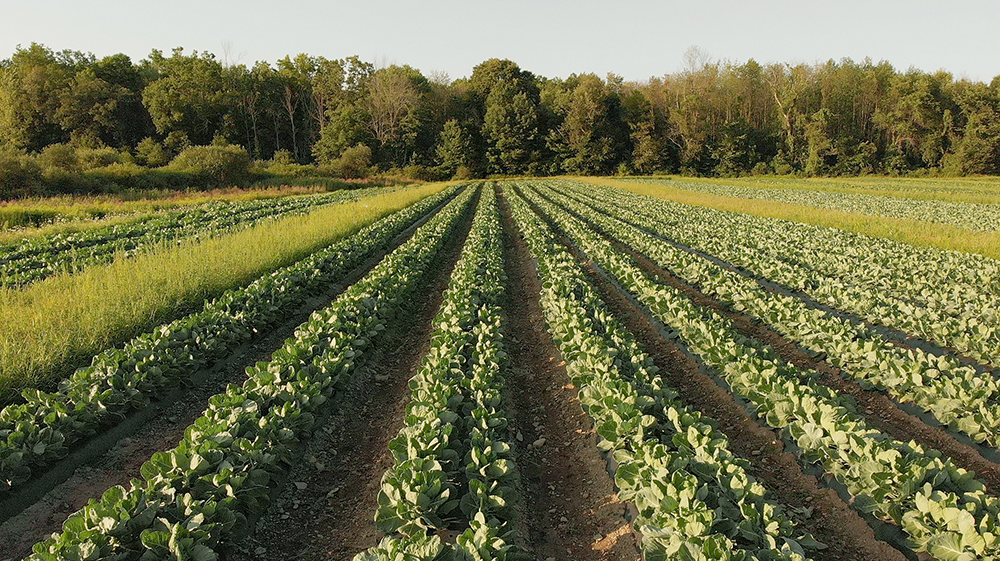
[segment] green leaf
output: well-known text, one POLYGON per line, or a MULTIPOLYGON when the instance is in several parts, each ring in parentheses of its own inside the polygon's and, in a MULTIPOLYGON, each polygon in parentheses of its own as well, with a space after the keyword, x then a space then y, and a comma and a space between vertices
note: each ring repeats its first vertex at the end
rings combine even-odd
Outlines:
POLYGON ((975 561, 976 557, 974 553, 965 551, 962 544, 962 537, 954 533, 948 532, 943 534, 936 536, 929 541, 927 549, 929 554, 939 561, 975 561))

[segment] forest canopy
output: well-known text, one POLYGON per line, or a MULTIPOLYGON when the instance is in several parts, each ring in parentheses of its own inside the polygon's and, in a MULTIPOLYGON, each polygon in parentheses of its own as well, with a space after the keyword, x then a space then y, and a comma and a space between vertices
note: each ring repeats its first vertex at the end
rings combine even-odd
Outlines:
POLYGON ((271 63, 227 64, 209 52, 157 51, 137 63, 122 53, 106 57, 32 44, 0 62, 0 166, 7 181, 112 166, 166 169, 189 146, 240 146, 250 159, 290 167, 315 164, 351 174, 410 167, 433 177, 508 175, 681 173, 699 175, 794 173, 807 175, 939 173, 958 174, 1000 174, 1000 76, 988 84, 956 78, 946 71, 897 70, 887 62, 844 60, 807 64, 713 61, 691 50, 683 70, 637 83, 614 75, 574 74, 564 78, 542 78, 508 60, 490 59, 476 66, 469 77, 453 80, 404 65, 378 67, 355 56, 337 59, 301 54, 271 63))

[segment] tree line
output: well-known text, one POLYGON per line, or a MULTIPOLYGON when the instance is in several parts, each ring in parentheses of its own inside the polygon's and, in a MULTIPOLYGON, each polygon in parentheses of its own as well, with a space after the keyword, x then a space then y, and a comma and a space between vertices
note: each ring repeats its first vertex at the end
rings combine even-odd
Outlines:
POLYGON ((574 74, 562 79, 535 75, 509 60, 490 59, 476 66, 469 77, 453 80, 400 64, 379 68, 356 57, 333 59, 302 54, 271 63, 229 64, 208 52, 157 51, 137 63, 122 53, 98 59, 94 55, 31 44, 0 63, 0 151, 29 155, 64 146, 118 153, 132 166, 161 167, 190 145, 241 145, 251 159, 321 167, 359 158, 379 170, 404 169, 434 177, 506 175, 686 173, 696 175, 921 173, 1000 174, 1000 76, 987 83, 954 78, 949 72, 899 71, 887 62, 841 60, 810 64, 711 61, 695 48, 688 52, 684 69, 642 82, 626 81, 615 75, 574 74))

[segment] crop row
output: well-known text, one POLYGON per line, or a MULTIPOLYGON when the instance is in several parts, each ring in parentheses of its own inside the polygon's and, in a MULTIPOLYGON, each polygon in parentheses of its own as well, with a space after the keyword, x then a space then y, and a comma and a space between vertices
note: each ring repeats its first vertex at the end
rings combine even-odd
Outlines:
POLYGON ((719 258, 768 280, 802 291, 822 303, 943 346, 951 347, 995 368, 1000 354, 1000 262, 973 254, 914 247, 884 239, 868 237, 832 229, 682 205, 629 192, 589 187, 591 197, 619 208, 629 207, 638 213, 658 231, 668 232, 672 239, 719 258))
POLYGON ((24 403, 9 405, 0 412, 0 495, 31 479, 32 473, 65 456, 74 444, 94 434, 186 381, 207 365, 232 353, 236 348, 278 322, 300 306, 312 295, 322 291, 389 244, 396 237, 454 193, 455 187, 413 204, 294 264, 270 273, 239 289, 233 289, 206 303, 202 310, 138 336, 120 348, 109 349, 94 357, 90 366, 81 369, 60 383, 57 392, 48 393, 33 389, 23 390, 24 403))
POLYGON ((356 556, 354 561, 474 559, 479 560, 530 559, 514 547, 515 533, 510 523, 518 493, 516 487, 517 474, 512 461, 505 410, 503 320, 500 306, 505 284, 499 217, 495 190, 485 188, 460 260, 455 268, 436 317, 429 350, 409 385, 412 395, 406 411, 405 425, 388 446, 396 463, 383 474, 375 519, 377 528, 388 535, 375 547, 356 556), (449 529, 458 533, 454 543, 443 543, 439 535, 449 529))
POLYGON ((816 545, 810 537, 792 538, 794 529, 780 507, 765 499, 765 490, 748 472, 748 463, 729 452, 727 437, 715 428, 715 422, 685 405, 674 390, 667 386, 632 334, 613 318, 570 253, 558 243, 550 229, 513 190, 511 183, 505 185, 514 218, 536 260, 542 287, 541 302, 549 329, 563 357, 587 413, 594 419, 602 448, 617 464, 615 479, 620 497, 635 504, 638 514, 632 524, 641 535, 641 545, 646 561, 670 559, 805 559, 804 545, 816 545))
POLYGON ((847 489, 855 509, 872 514, 901 527, 909 536, 908 544, 915 552, 924 552, 942 561, 1000 558, 1000 500, 986 493, 984 484, 936 451, 895 440, 875 430, 858 414, 852 401, 818 382, 816 373, 785 363, 773 349, 740 333, 728 321, 709 310, 697 306, 677 290, 646 275, 630 258, 615 250, 581 222, 538 196, 531 198, 588 255, 643 304, 701 360, 723 377, 733 393, 748 403, 748 409, 772 428, 781 429, 784 437, 806 463, 818 463, 847 489))
POLYGON ((184 210, 161 212, 148 217, 100 228, 27 239, 0 247, 0 286, 23 286, 63 271, 111 261, 121 255, 127 256, 166 242, 203 235, 211 235, 245 229, 263 221, 290 215, 306 213, 321 206, 358 200, 386 189, 339 191, 320 195, 233 202, 215 202, 184 210))
POLYGON ((347 383, 396 312, 411 296, 473 201, 473 189, 464 191, 363 278, 340 295, 329 307, 314 313, 270 360, 247 369, 248 378, 242 386, 230 385, 225 392, 212 397, 204 414, 186 429, 184 438, 174 450, 156 453, 141 469, 142 480, 133 480, 129 489, 117 485, 67 519, 62 532, 35 546, 31 561, 79 560, 102 558, 129 559, 191 559, 206 561, 217 558, 212 548, 245 525, 246 516, 264 509, 270 495, 269 479, 291 464, 294 444, 309 434, 320 408, 341 384, 347 383))
POLYGON ((929 199, 919 199, 864 193, 854 193, 816 190, 805 188, 783 188, 760 186, 731 185, 716 183, 673 180, 644 179, 630 179, 630 181, 653 184, 698 192, 724 196, 773 201, 862 214, 926 221, 931 223, 948 224, 979 231, 1000 231, 1000 209, 997 205, 929 199))
POLYGON ((995 378, 981 375, 975 368, 963 364, 952 356, 894 345, 877 332, 808 305, 800 299, 768 290, 760 281, 721 266, 706 257, 680 249, 633 225, 644 221, 632 211, 595 202, 584 204, 580 198, 569 198, 547 189, 543 192, 551 199, 587 220, 589 225, 652 259, 661 266, 733 308, 759 319, 775 329, 785 337, 829 361, 867 387, 875 386, 902 402, 912 402, 934 415, 936 419, 964 433, 977 442, 985 441, 997 448, 1000 428, 1000 388, 995 378))

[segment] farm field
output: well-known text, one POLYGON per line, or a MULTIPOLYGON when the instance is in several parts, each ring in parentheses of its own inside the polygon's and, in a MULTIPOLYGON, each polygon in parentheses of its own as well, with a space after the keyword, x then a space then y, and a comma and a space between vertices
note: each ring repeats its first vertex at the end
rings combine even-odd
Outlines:
POLYGON ((684 178, 677 181, 652 178, 643 179, 581 178, 586 182, 615 186, 641 194, 688 204, 838 229, 923 247, 977 254, 1000 260, 1000 232, 987 230, 977 225, 989 224, 998 206, 995 183, 985 180, 912 180, 919 188, 907 182, 904 189, 894 189, 898 180, 830 179, 826 180, 786 179, 755 180, 743 178, 730 180, 684 178), (961 196, 950 193, 949 189, 960 189, 966 182, 981 190, 974 203, 967 202, 961 196), (889 201, 894 213, 883 205, 863 205, 845 198, 874 197, 881 201, 889 201), (963 208, 954 223, 947 223, 947 215, 956 213, 946 209, 941 217, 935 216, 928 208, 963 208), (773 193, 773 201, 766 198, 765 193, 773 193), (871 189, 854 187, 857 182, 871 189))
POLYGON ((656 184, 692 191, 734 197, 781 202, 819 208, 952 225, 974 231, 996 231, 1000 228, 1000 187, 997 183, 958 181, 953 180, 900 182, 889 184, 899 190, 875 190, 863 184, 780 180, 752 182, 696 181, 678 178, 674 180, 636 179, 631 181, 656 184), (980 188, 973 191, 968 190, 970 183, 980 188))
MULTIPOLYGON (((90 365, 41 385, 10 374, 21 394, 0 411, 0 559, 106 559, 599 560, 729 559, 794 560, 1000 559, 1000 262, 981 252, 952 251, 959 229, 983 241, 996 233, 967 227, 990 222, 992 183, 971 181, 946 190, 935 183, 829 182, 800 200, 798 184, 766 188, 794 198, 762 200, 741 183, 584 178, 477 181, 292 198, 272 206, 261 201, 225 203, 225 220, 175 211, 178 236, 149 242, 153 248, 210 256, 210 244, 275 224, 322 224, 303 228, 332 232, 208 295, 193 291, 184 316, 164 317, 85 349, 90 365), (951 236, 918 245, 884 233, 885 221, 905 220, 951 236), (781 220, 782 205, 812 208, 816 220, 781 220), (961 205, 964 223, 924 219, 945 215, 936 204, 961 205), (846 203, 873 196, 910 216, 846 203), (750 196, 756 205, 735 213, 732 200, 750 196), (828 224, 846 215, 860 220, 841 230, 828 224)), ((153 249, 7 289, 7 298, 109 266, 139 267, 165 250, 153 249)), ((264 239, 255 252, 305 237, 297 231, 264 239)), ((77 250, 72 240, 53 237, 51 255, 77 250)), ((135 240, 146 240, 152 224, 130 223, 135 240)), ((13 243, 0 256, 16 264, 21 246, 13 243)))
POLYGON ((0 202, 0 243, 17 238, 51 234, 58 230, 85 229, 113 221, 161 211, 221 202, 245 202, 315 193, 321 190, 306 187, 286 186, 251 189, 234 188, 195 192, 156 191, 134 193, 127 195, 69 195, 21 199, 0 202))
MULTIPOLYGON (((87 358, 109 345, 121 343, 161 323, 187 315, 201 305, 202 301, 254 280, 261 275, 297 261, 382 216, 443 188, 439 185, 408 190, 341 195, 330 204, 318 204, 312 213, 293 212, 273 218, 259 217, 253 226, 209 228, 203 235, 170 242, 148 240, 143 249, 130 257, 117 251, 109 263, 92 263, 77 271, 66 271, 25 287, 0 287, 0 401, 9 402, 9 391, 40 384, 47 392, 51 383, 84 364, 87 358)), ((53 253, 56 259, 67 253, 76 253, 72 243, 53 253)))

